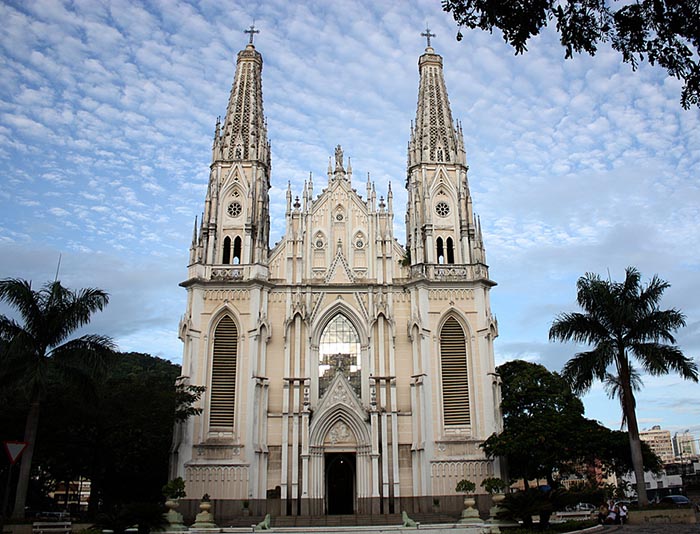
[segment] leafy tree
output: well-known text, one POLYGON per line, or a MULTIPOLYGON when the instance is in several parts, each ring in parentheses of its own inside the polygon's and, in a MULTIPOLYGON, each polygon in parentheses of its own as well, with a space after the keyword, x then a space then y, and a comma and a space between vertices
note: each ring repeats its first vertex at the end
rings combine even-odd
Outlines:
MULTIPOLYGON (((613 48, 621 54, 622 60, 636 69, 639 62, 646 60, 651 64, 665 68, 669 75, 681 80, 684 84, 681 95, 681 104, 686 110, 695 105, 700 106, 700 6, 697 0, 637 0, 633 2, 623 2, 614 9, 607 0, 523 0, 515 2, 508 0, 442 0, 443 11, 451 12, 457 24, 471 29, 478 28, 492 32, 494 28, 501 30, 505 41, 519 54, 527 50, 528 41, 550 23, 555 22, 566 57, 571 58, 574 52, 595 55, 600 43, 610 42, 613 48)), ((456 38, 461 41, 461 31, 456 38)))
POLYGON ((583 312, 562 313, 555 318, 549 333, 550 340, 571 341, 592 346, 591 350, 578 353, 565 365, 563 374, 577 394, 587 392, 596 379, 608 384, 610 393, 619 398, 628 432, 631 457, 634 469, 640 505, 648 504, 643 474, 644 470, 642 450, 635 410, 636 404, 634 392, 641 384, 638 372, 632 364, 635 359, 644 371, 652 375, 660 375, 675 371, 683 377, 698 382, 697 366, 676 347, 673 332, 685 325, 684 315, 676 309, 659 310, 659 302, 663 293, 670 285, 655 275, 645 287, 640 282, 641 275, 634 267, 627 267, 624 282, 605 281, 595 274, 588 274, 577 281, 577 301, 583 312))
MULTIPOLYGON (((583 405, 564 378, 541 365, 515 359, 496 368, 502 380, 502 400, 501 405, 504 422, 504 432, 489 437, 482 446, 488 455, 505 457, 510 478, 522 478, 527 486, 529 480, 545 478, 550 486, 556 486, 555 475, 575 474, 589 476, 595 467, 618 474, 629 472, 632 466, 629 448, 625 446, 627 439, 625 433, 613 431, 583 416, 584 410, 583 405)), ((659 459, 645 446, 645 462, 650 470, 659 470, 659 459)))
POLYGON ((30 472, 36 443, 40 411, 47 387, 55 378, 89 387, 92 375, 112 353, 114 345, 110 338, 98 335, 86 335, 68 340, 73 332, 88 323, 94 313, 103 309, 108 302, 108 295, 103 290, 90 288, 74 291, 64 287, 57 281, 45 284, 38 292, 32 289, 31 282, 19 279, 0 279, 0 299, 16 309, 23 321, 23 325, 8 317, 0 314, 0 338, 4 341, 3 350, 0 354, 0 387, 22 385, 30 404, 26 420, 24 439, 28 444, 21 460, 13 516, 23 518, 30 472))

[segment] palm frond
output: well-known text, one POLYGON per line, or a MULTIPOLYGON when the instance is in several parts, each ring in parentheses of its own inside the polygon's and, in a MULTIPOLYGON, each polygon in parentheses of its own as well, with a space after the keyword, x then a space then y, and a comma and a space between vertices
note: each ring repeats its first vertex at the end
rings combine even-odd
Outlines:
POLYGON ((685 315, 676 309, 664 310, 655 309, 639 315, 638 317, 630 327, 626 335, 626 339, 630 342, 654 340, 662 340, 671 343, 676 342, 673 332, 686 325, 685 315))
MULTIPOLYGON (((626 427, 628 415, 625 402, 624 395, 625 388, 622 380, 619 375, 614 375, 607 372, 604 382, 604 388, 609 398, 617 398, 620 404, 622 413, 621 425, 620 426, 621 430, 626 427)), ((631 368, 629 370, 630 386, 632 391, 639 391, 643 383, 640 375, 635 369, 631 368)), ((633 395, 630 400, 632 408, 636 410, 636 400, 633 395)))
POLYGON ((39 304, 40 300, 36 292, 32 290, 30 281, 13 278, 7 278, 0 281, 0 300, 7 302, 12 307, 18 311, 24 320, 28 330, 34 330, 34 320, 42 315, 39 304))
POLYGON ((114 356, 116 345, 112 339, 106 336, 96 335, 93 334, 74 339, 52 350, 50 354, 51 358, 61 365, 67 368, 72 367, 86 370, 91 374, 104 369, 114 356))
POLYGON ((604 345, 596 348, 591 351, 578 353, 566 363, 562 372, 562 376, 570 385, 575 394, 581 394, 588 391, 596 379, 600 380, 604 380, 607 368, 613 360, 614 354, 609 345, 604 345))
POLYGON ((587 314, 575 313, 563 313, 556 316, 549 331, 549 340, 558 340, 566 342, 571 341, 578 343, 584 343, 593 345, 608 341, 610 337, 608 330, 597 318, 587 314))
POLYGON ((654 342, 647 343, 635 343, 631 345, 631 351, 637 358, 648 373, 652 375, 658 375, 667 374, 671 371, 675 371, 684 378, 697 382, 698 380, 698 368, 695 362, 691 359, 685 356, 678 347, 654 342))

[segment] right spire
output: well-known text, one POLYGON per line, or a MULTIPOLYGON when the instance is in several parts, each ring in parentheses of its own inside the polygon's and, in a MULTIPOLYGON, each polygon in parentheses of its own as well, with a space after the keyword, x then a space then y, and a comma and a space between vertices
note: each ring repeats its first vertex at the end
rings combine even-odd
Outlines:
POLYGON ((444 80, 442 65, 442 57, 436 53, 430 45, 430 38, 436 36, 427 28, 425 33, 420 34, 427 38, 428 44, 423 55, 421 55, 418 62, 420 77, 417 112, 409 146, 409 166, 430 162, 445 163, 456 163, 466 165, 466 160, 463 139, 461 131, 453 122, 448 96, 444 80))
POLYGON ((416 118, 412 125, 408 151, 407 185, 408 201, 406 213, 407 254, 411 267, 411 276, 438 280, 448 276, 458 276, 462 279, 477 279, 488 277, 482 236, 473 210, 467 175, 468 170, 461 126, 453 122, 443 71, 443 60, 430 45, 430 39, 435 36, 427 27, 422 36, 426 37, 428 45, 418 61, 420 78, 416 118), (440 264, 453 265, 446 270, 440 264))

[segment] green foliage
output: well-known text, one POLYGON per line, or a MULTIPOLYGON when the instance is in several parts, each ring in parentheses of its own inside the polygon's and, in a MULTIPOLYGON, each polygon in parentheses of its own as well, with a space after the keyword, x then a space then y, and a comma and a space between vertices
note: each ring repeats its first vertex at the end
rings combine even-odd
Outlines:
POLYGON ((180 477, 177 477, 167 482, 163 487, 162 490, 163 495, 168 499, 177 499, 186 497, 185 484, 184 480, 180 477))
MULTIPOLYGON (((565 58, 571 58, 576 53, 585 52, 594 56, 600 43, 610 42, 615 50, 621 54, 622 60, 636 69, 639 62, 647 60, 651 65, 660 65, 670 75, 684 82, 680 104, 687 109, 700 104, 700 10, 697 0, 638 0, 634 2, 623 2, 614 9, 608 0, 525 0, 517 2, 506 0, 442 0, 443 11, 450 12, 460 27, 477 28, 491 32, 496 28, 502 31, 503 39, 514 48, 517 55, 527 51, 527 42, 551 22, 555 21, 561 44, 565 49, 565 58)), ((456 38, 461 41, 461 31, 456 38)))
POLYGON ((93 314, 103 309, 109 301, 107 293, 99 289, 89 288, 72 291, 57 281, 45 284, 39 291, 34 290, 30 281, 12 278, 0 280, 0 299, 16 310, 22 320, 22 324, 0 314, 0 338, 2 350, 0 354, 0 389, 11 389, 28 407, 23 441, 28 443, 20 464, 13 516, 17 518, 24 516, 26 499, 39 429, 39 418, 43 401, 47 396, 47 390, 59 382, 77 387, 85 393, 94 393, 93 384, 96 376, 113 355, 114 344, 109 337, 88 334, 77 338, 69 339, 72 333, 88 324, 93 314))
POLYGON ((473 493, 476 489, 476 484, 472 481, 465 479, 461 479, 457 484, 455 488, 455 492, 466 493, 473 493))
MULTIPOLYGON (((584 477, 595 472, 594 467, 619 475, 630 471, 632 464, 626 433, 613 431, 583 416, 583 404, 573 393, 567 381, 557 373, 548 371, 544 366, 520 360, 505 363, 497 368, 502 381, 502 410, 504 422, 503 433, 491 435, 481 446, 489 457, 502 456, 507 458, 509 477, 529 480, 545 478, 551 486, 555 484, 555 475, 575 474, 584 477)), ((653 470, 659 467, 658 459, 647 446, 644 450, 646 465, 653 470)))
POLYGON ((504 500, 500 505, 500 510, 497 516, 500 519, 505 519, 522 521, 525 526, 532 526, 532 516, 540 516, 540 526, 548 525, 549 518, 554 511, 562 509, 566 505, 563 497, 566 493, 565 490, 543 490, 539 488, 528 488, 523 491, 519 491, 512 493, 506 495, 504 500))
POLYGON ((483 479, 481 486, 490 494, 499 493, 503 493, 508 486, 508 485, 505 481, 498 477, 491 477, 483 479))
POLYGON ((205 386, 199 386, 187 384, 181 376, 175 387, 175 399, 176 403, 175 418, 175 422, 183 422, 190 418, 201 414, 202 409, 193 405, 199 401, 206 388, 205 386))
POLYGON ((685 316, 677 309, 661 310, 658 303, 669 284, 655 275, 646 286, 642 286, 640 273, 634 267, 627 267, 623 282, 602 279, 596 274, 589 273, 577 281, 577 301, 583 312, 561 313, 555 319, 549 331, 550 339, 589 345, 591 349, 574 355, 564 367, 564 376, 575 392, 581 394, 589 390, 596 379, 606 384, 609 394, 618 397, 623 411, 623 423, 627 423, 630 449, 640 504, 647 504, 646 491, 643 477, 644 451, 639 437, 634 390, 641 388, 640 374, 632 364, 636 361, 647 374, 659 375, 677 372, 684 378, 698 382, 697 365, 675 345, 674 331, 685 325, 685 316))
MULTIPOLYGON (((90 512, 97 513, 97 505, 112 512, 131 502, 159 502, 162 498, 161 490, 167 481, 168 465, 173 432, 176 422, 176 406, 184 406, 174 386, 180 374, 180 367, 166 360, 139 353, 121 353, 97 379, 94 396, 88 396, 77 384, 57 382, 49 386, 45 395, 52 400, 44 404, 36 451, 36 467, 31 480, 41 480, 40 475, 53 483, 85 477, 91 480, 90 512)), ((13 391, 0 390, 0 400, 8 399, 8 410, 0 410, 0 426, 8 436, 21 436, 23 418, 27 409, 13 391)), ((45 493, 52 485, 47 483, 31 497, 30 506, 40 506, 40 493, 45 493)))

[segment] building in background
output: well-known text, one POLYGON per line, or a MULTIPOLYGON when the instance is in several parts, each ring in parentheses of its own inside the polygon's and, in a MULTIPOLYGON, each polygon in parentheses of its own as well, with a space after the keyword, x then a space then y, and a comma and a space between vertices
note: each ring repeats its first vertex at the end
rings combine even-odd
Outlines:
POLYGON ((444 79, 442 59, 429 44, 418 60, 420 78, 415 122, 409 132, 406 183, 408 195, 405 248, 393 236, 394 209, 391 183, 380 193, 368 176, 357 180, 340 145, 336 146, 323 179, 309 177, 298 195, 287 189, 285 213, 270 213, 271 159, 262 93, 262 57, 251 41, 238 55, 235 77, 224 121, 216 123, 209 183, 201 221, 195 223, 186 282, 187 307, 178 332, 184 344, 183 371, 191 384, 206 385, 201 414, 180 427, 173 453, 172 475, 185 478, 189 498, 211 495, 219 519, 239 515, 246 504, 257 515, 383 514, 428 511, 439 498, 445 511, 462 509, 462 496, 455 493, 456 482, 467 478, 479 485, 484 478, 500 475, 498 463, 486 458, 479 445, 501 426, 499 383, 495 374, 493 344, 498 328, 490 306, 491 287, 480 224, 473 211, 461 125, 453 120, 444 79), (286 234, 269 249, 270 216, 286 219, 286 234))
POLYGON ((650 428, 652 429, 644 430, 639 432, 640 439, 646 442, 654 453, 656 453, 663 463, 673 462, 675 456, 670 431, 661 429, 660 425, 656 425, 650 428))
POLYGON ((697 441, 692 434, 690 434, 687 430, 682 433, 675 433, 673 437, 673 447, 674 453, 677 458, 685 458, 689 459, 698 455, 697 441))

